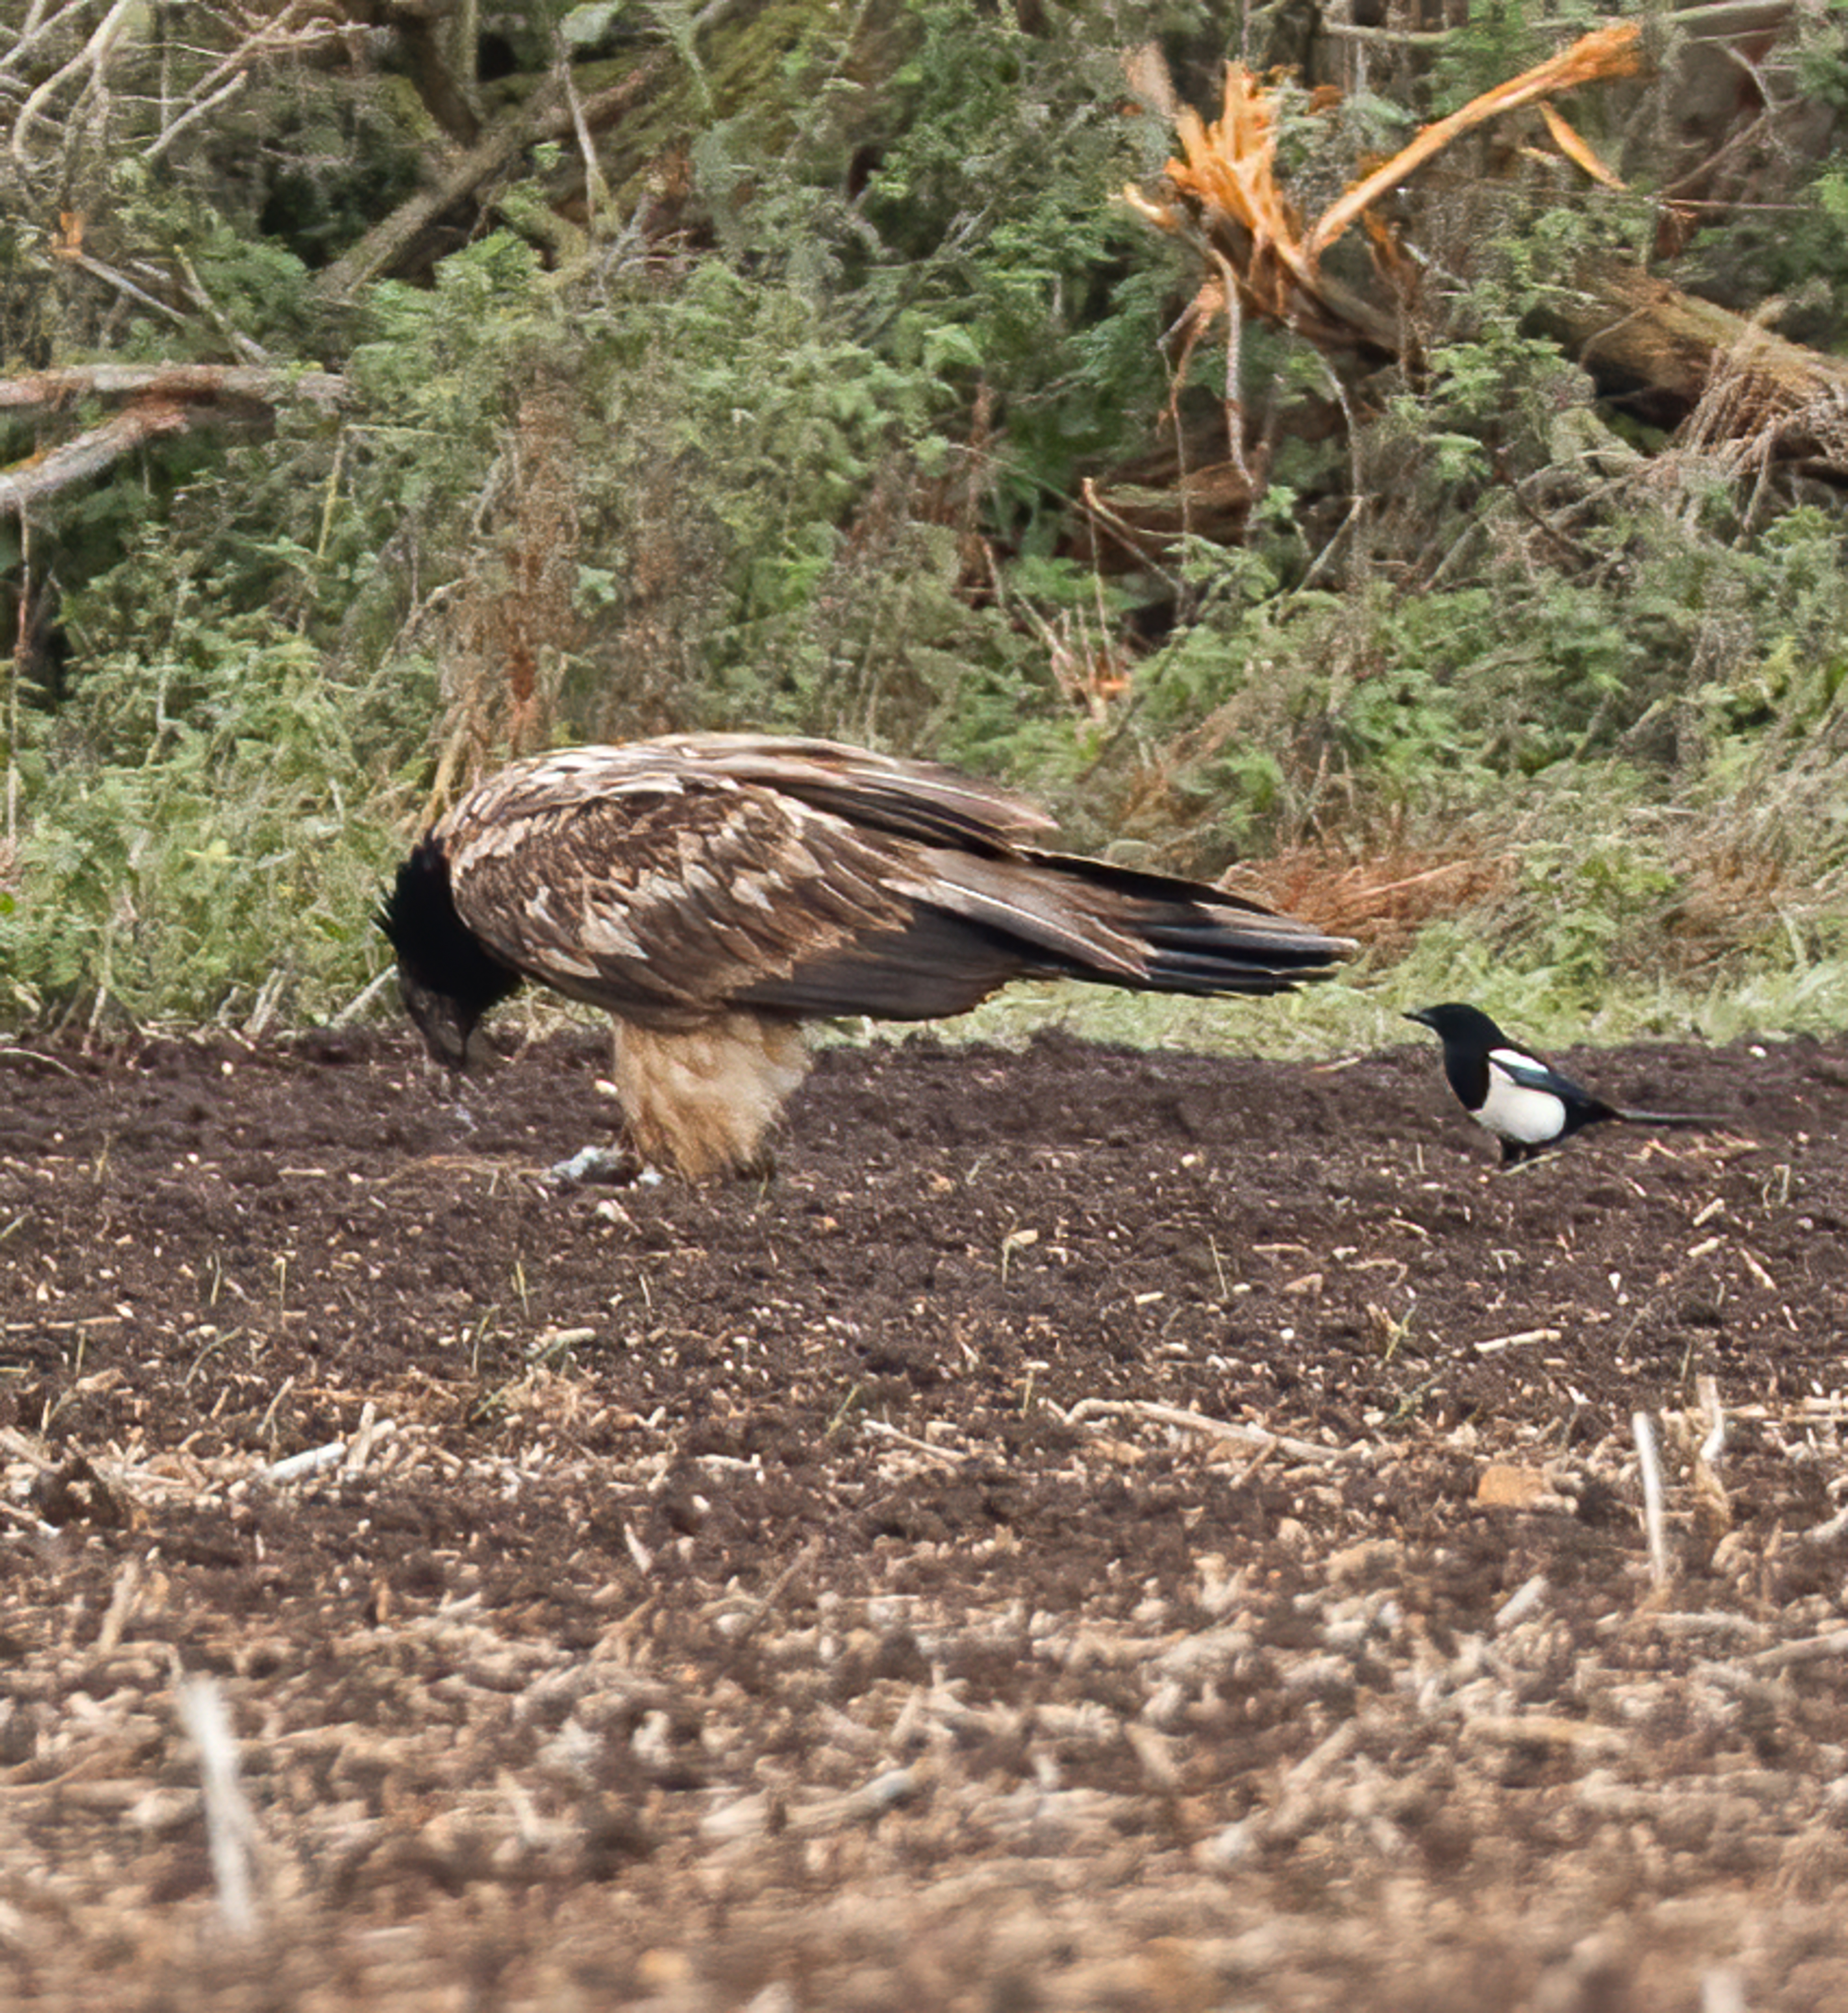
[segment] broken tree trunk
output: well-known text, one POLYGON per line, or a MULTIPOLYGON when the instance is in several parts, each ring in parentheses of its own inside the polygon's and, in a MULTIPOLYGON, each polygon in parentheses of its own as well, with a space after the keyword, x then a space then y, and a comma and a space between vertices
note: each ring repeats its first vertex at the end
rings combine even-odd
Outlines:
MULTIPOLYGON (((1241 311, 1290 329, 1324 352, 1406 356, 1410 335, 1392 268, 1403 257, 1370 207, 1462 134, 1519 106, 1539 105, 1561 152, 1600 180, 1614 180, 1548 102, 1550 92, 1635 73, 1639 61, 1634 23, 1600 30, 1424 131, 1390 160, 1349 188, 1314 223, 1306 223, 1274 177, 1275 95, 1237 66, 1228 66, 1222 117, 1209 125, 1185 108, 1173 115, 1184 158, 1167 163, 1166 190, 1153 197, 1131 188, 1125 198, 1149 221, 1193 243, 1203 258, 1203 285, 1189 316, 1189 344, 1235 299, 1241 311), (1369 228, 1378 297, 1334 283, 1322 269, 1321 254, 1357 220, 1369 228)), ((1650 395, 1671 421, 1696 418, 1700 438, 1710 445, 1729 439, 1753 456, 1809 462, 1828 475, 1848 474, 1848 366, 1778 336, 1757 323, 1685 293, 1629 260, 1613 256, 1589 261, 1577 277, 1578 292, 1549 315, 1552 327, 1589 372, 1650 395)))
MULTIPOLYGON (((1810 461, 1832 475, 1848 474, 1848 363, 1789 340, 1753 320, 1679 290, 1628 260, 1612 258, 1592 262, 1579 274, 1583 291, 1553 309, 1547 317, 1574 356, 1595 376, 1616 374, 1657 396, 1678 415, 1723 403, 1727 437, 1756 441, 1775 458, 1810 461)), ((1710 441, 1716 434, 1710 418, 1702 431, 1710 441)))

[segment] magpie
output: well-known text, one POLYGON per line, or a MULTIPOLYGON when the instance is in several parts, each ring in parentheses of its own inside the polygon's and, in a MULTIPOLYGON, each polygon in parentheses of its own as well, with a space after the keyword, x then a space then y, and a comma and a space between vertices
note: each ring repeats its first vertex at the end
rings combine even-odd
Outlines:
POLYGON ((1708 1115, 1647 1111, 1617 1107, 1597 1097, 1542 1060, 1521 1050, 1487 1015, 1471 1005, 1449 1003, 1410 1012, 1404 1017, 1431 1028, 1442 1041, 1445 1073, 1453 1091, 1470 1114, 1500 1142, 1504 1167, 1525 1161, 1593 1124, 1614 1121, 1658 1127, 1714 1128, 1725 1121, 1708 1115))

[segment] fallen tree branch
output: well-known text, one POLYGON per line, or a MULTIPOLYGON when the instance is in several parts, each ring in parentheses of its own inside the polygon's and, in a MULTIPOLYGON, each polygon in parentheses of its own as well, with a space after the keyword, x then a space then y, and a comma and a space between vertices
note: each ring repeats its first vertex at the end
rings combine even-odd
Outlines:
POLYGON ((1657 279, 1631 261, 1612 258, 1590 263, 1579 274, 1582 292, 1550 310, 1547 318, 1587 367, 1617 372, 1693 412, 1724 382, 1727 393, 1728 437, 1760 436, 1778 458, 1814 459, 1827 472, 1848 473, 1848 363, 1794 342, 1757 323, 1657 279))
MULTIPOLYGON (((360 286, 389 272, 420 234, 445 211, 502 172, 524 150, 545 140, 563 138, 572 130, 570 109, 546 88, 494 123, 476 144, 466 149, 434 185, 413 194, 316 277, 313 291, 323 301, 347 301, 360 286)), ((584 109, 593 125, 596 113, 613 117, 631 104, 652 78, 658 61, 644 64, 621 83, 590 100, 584 109)))
POLYGON ((286 397, 302 398, 322 405, 338 405, 346 396, 345 381, 336 374, 311 371, 295 373, 265 366, 158 363, 155 364, 96 364, 64 367, 0 381, 0 409, 58 407, 87 395, 160 399, 184 402, 240 399, 273 406, 286 397))
POLYGON ((247 424, 289 397, 305 398, 322 405, 336 405, 345 396, 345 381, 323 373, 291 374, 268 368, 199 365, 98 365, 61 369, 0 381, 0 409, 57 411, 86 396, 127 398, 128 408, 70 440, 0 473, 0 516, 16 514, 41 499, 94 476, 148 441, 208 424, 247 424))
MULTIPOLYGON (((1149 223, 1194 243, 1215 277, 1228 274, 1240 305, 1260 319, 1297 331, 1321 349, 1370 348, 1389 356, 1399 349, 1396 320, 1318 273, 1306 253, 1299 214, 1274 177, 1278 111, 1276 95, 1235 63, 1226 70, 1221 118, 1210 124, 1184 105, 1172 115, 1185 160, 1170 159, 1165 169, 1171 195, 1152 198, 1131 184, 1122 191, 1124 199, 1149 223)), ((1212 278, 1195 305, 1211 314, 1212 278)))
MULTIPOLYGON (((1224 311, 1228 273, 1241 308, 1299 334, 1324 352, 1366 352, 1403 356, 1410 338, 1399 313, 1392 263, 1405 256, 1369 214, 1371 206, 1460 136, 1492 118, 1587 82, 1634 75, 1641 63, 1636 26, 1624 23, 1587 34, 1567 49, 1425 128, 1383 166, 1351 187, 1308 227, 1274 176, 1276 95, 1236 65, 1228 66, 1221 118, 1209 125, 1184 107, 1172 114, 1183 158, 1167 163, 1167 191, 1156 197, 1131 187, 1124 198, 1146 220, 1195 245, 1209 274, 1190 314, 1204 319, 1224 311), (1360 220, 1367 221, 1385 302, 1341 286, 1321 270, 1321 256, 1360 220)), ((1563 343, 1589 368, 1642 388, 1694 419, 1703 444, 1713 445, 1718 427, 1758 459, 1808 460, 1832 475, 1848 472, 1848 366, 1654 277, 1633 260, 1610 257, 1588 261, 1573 277, 1577 290, 1545 315, 1563 343)), ((1562 150, 1589 175, 1614 179, 1557 114, 1547 122, 1562 150)), ((1689 9, 1690 23, 1758 17, 1749 7, 1689 9)))
POLYGON ((42 497, 101 472, 120 457, 149 439, 186 429, 191 421, 186 407, 165 401, 143 402, 70 442, 10 470, 0 471, 0 514, 16 514, 42 497))
MULTIPOLYGON (((392 270, 420 234, 447 209, 465 200, 509 166, 519 153, 540 142, 584 138, 620 120, 680 59, 677 49, 667 48, 645 59, 622 80, 580 101, 552 78, 524 104, 502 116, 431 187, 410 197, 316 278, 313 291, 323 301, 345 302, 362 285, 392 270)), ((695 36, 716 27, 745 4, 745 0, 709 0, 690 24, 695 36)))
MULTIPOLYGON (((1669 11, 1653 18, 1655 25, 1665 30, 1678 30, 1689 41, 1728 41, 1739 36, 1765 33, 1785 25, 1796 12, 1795 0, 1707 0, 1707 3, 1669 11)), ((1365 25, 1323 17, 1317 31, 1333 40, 1411 49, 1437 49, 1456 44, 1467 30, 1457 27, 1429 30, 1405 29, 1365 25)), ((1529 31, 1537 35, 1567 32, 1579 23, 1546 19, 1529 23, 1529 31)))

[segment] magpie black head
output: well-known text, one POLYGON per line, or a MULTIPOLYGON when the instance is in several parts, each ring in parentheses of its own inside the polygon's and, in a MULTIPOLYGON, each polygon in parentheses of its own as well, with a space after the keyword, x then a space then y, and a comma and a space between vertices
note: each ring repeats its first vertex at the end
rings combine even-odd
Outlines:
POLYGON ((454 903, 448 861, 433 837, 418 844, 401 866, 375 920, 397 953, 400 996, 434 1059, 454 1069, 465 1067, 470 1036, 485 1012, 519 987, 520 974, 494 956, 463 921, 454 903))
POLYGON ((1461 1003, 1447 1003, 1407 1013, 1403 1017, 1425 1026, 1438 1035, 1446 1047, 1483 1051, 1514 1046, 1489 1017, 1474 1007, 1461 1003))

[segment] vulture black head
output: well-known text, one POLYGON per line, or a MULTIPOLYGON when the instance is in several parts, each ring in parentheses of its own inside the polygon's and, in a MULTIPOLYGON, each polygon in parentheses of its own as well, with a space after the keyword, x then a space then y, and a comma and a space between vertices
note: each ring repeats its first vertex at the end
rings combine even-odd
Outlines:
POLYGON ((470 1036, 485 1012, 519 987, 520 974, 491 954, 461 919, 453 900, 448 861, 438 842, 429 838, 416 846, 398 870, 394 885, 375 919, 396 953, 401 996, 434 1058, 453 1069, 466 1066, 470 1036))

